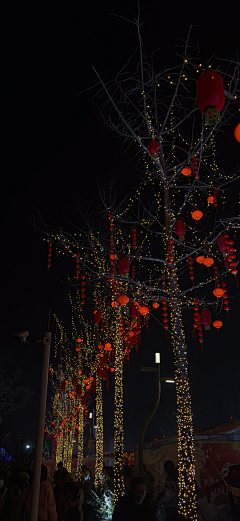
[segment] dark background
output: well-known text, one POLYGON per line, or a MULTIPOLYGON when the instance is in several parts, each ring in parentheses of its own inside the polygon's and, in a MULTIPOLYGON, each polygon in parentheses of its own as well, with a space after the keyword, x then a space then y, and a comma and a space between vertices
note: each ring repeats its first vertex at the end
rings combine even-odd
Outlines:
MULTIPOLYGON (((2 112, 4 116, 0 211, 1 215, 1 347, 11 355, 13 365, 21 366, 24 370, 22 382, 35 390, 35 394, 27 408, 6 417, 7 428, 27 432, 35 429, 41 377, 41 348, 37 346, 13 346, 10 335, 21 329, 29 329, 33 338, 40 338, 47 326, 49 307, 63 320, 68 316, 67 281, 68 272, 64 267, 65 259, 57 257, 50 278, 46 277, 46 247, 29 221, 30 212, 35 216, 40 216, 45 224, 54 223, 69 227, 78 219, 77 199, 84 208, 94 197, 98 198, 98 185, 103 186, 111 176, 118 177, 118 184, 126 191, 131 188, 131 175, 134 176, 134 163, 129 164, 122 150, 121 140, 104 127, 96 105, 96 90, 85 90, 94 85, 95 81, 92 64, 107 81, 122 67, 138 46, 136 27, 110 13, 132 20, 137 17, 138 2, 106 1, 86 4, 74 2, 50 2, 46 8, 41 5, 4 5, 3 14, 5 29, 4 46, 2 112)), ((193 25, 191 40, 195 46, 198 41, 202 62, 213 56, 235 59, 239 43, 239 8, 227 8, 224 2, 203 2, 197 6, 192 2, 166 3, 148 0, 141 2, 142 35, 146 53, 162 46, 160 69, 176 62, 175 52, 186 38, 190 25, 193 25)), ((240 356, 239 325, 239 297, 232 277, 229 286, 231 320, 218 334, 210 330, 202 356, 198 342, 191 339, 191 327, 186 327, 189 352, 189 372, 191 385, 195 429, 230 420, 228 401, 235 400, 235 388, 239 379, 240 356)), ((124 393, 125 435, 126 450, 137 443, 140 428, 154 396, 154 380, 153 375, 139 372, 141 365, 153 365, 155 351, 161 351, 163 376, 173 376, 173 358, 170 342, 166 343, 163 330, 152 318, 148 335, 144 334, 142 345, 137 357, 125 371, 124 393)), ((175 433, 176 429, 174 422, 175 402, 174 386, 163 384, 160 408, 147 430, 146 439, 150 440, 175 433)), ((106 440, 113 437, 113 385, 112 381, 104 406, 106 440)), ((185 325, 189 326, 190 315, 184 314, 185 325)), ((234 142, 233 153, 238 157, 239 153, 234 142)), ((49 327, 54 331, 54 321, 49 327)))

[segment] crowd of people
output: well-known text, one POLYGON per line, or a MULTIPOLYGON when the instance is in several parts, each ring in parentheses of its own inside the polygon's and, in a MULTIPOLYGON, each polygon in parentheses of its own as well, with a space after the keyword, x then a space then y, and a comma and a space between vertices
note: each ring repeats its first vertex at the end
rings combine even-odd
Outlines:
MULTIPOLYGON (((116 504, 113 512, 112 521, 179 521, 186 518, 178 514, 178 480, 177 471, 172 461, 165 461, 164 468, 167 475, 163 491, 153 500, 153 490, 154 476, 144 467, 143 477, 135 476, 134 466, 124 465, 124 475, 125 493, 116 504)), ((88 521, 93 518, 89 509, 84 509, 84 495, 87 496, 94 486, 91 471, 86 465, 82 466, 80 477, 75 482, 61 462, 59 462, 51 483, 48 479, 46 466, 42 464, 41 471, 38 514, 38 521, 84 521, 88 521)), ((22 470, 13 474, 8 482, 4 473, 0 471, 0 521, 30 521, 30 516, 32 493, 32 481, 29 473, 22 470)), ((233 466, 228 475, 232 477, 232 485, 227 485, 232 512, 235 516, 236 521, 240 521, 240 499, 239 474, 240 468, 233 466)), ((109 489, 113 491, 114 473, 114 467, 104 466, 102 472, 102 481, 109 489)), ((100 518, 96 516, 96 521, 100 518)))

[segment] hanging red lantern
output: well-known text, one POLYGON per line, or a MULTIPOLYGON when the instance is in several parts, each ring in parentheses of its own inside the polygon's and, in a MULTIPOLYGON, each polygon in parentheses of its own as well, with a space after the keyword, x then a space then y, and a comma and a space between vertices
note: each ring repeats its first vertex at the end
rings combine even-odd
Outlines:
POLYGON ((125 295, 121 295, 118 300, 121 305, 125 305, 129 302, 129 298, 125 295))
POLYGON ((213 196, 209 196, 207 199, 207 202, 211 204, 213 204, 215 202, 215 198, 213 196))
POLYGON ((193 261, 192 256, 190 256, 188 257, 189 271, 190 279, 192 280, 192 284, 194 287, 194 278, 195 278, 194 274, 193 261))
POLYGON ((208 268, 214 264, 214 259, 210 257, 206 257, 205 259, 204 257, 203 263, 204 265, 208 267, 208 268))
POLYGON ((127 278, 129 273, 129 262, 127 258, 126 257, 122 257, 119 262, 119 267, 120 273, 122 277, 123 278, 127 278))
POLYGON ((94 315, 94 323, 97 324, 101 321, 101 312, 97 310, 95 310, 94 315))
POLYGON ((193 166, 193 171, 195 175, 195 178, 198 180, 200 178, 199 173, 198 164, 198 160, 196 156, 193 156, 192 160, 193 166))
POLYGON ((190 167, 185 167, 182 169, 182 173, 184 176, 188 176, 191 175, 191 171, 192 172, 190 167))
POLYGON ((129 314, 131 319, 135 319, 137 316, 137 307, 133 304, 135 303, 131 303, 129 307, 129 314))
POLYGON ((107 351, 111 352, 112 350, 111 343, 107 342, 105 345, 104 350, 107 351))
POLYGON ((175 223, 175 229, 176 233, 179 238, 179 242, 180 240, 181 242, 185 240, 185 224, 183 220, 177 220, 175 223))
POLYGON ((147 315, 149 312, 149 308, 146 306, 140 306, 139 309, 140 314, 143 315, 147 315))
POLYGON ((219 330, 222 326, 223 325, 222 321, 218 320, 216 320, 213 322, 213 326, 217 329, 219 330))
POLYGON ((196 258, 196 262, 199 264, 202 264, 204 260, 204 257, 203 256, 199 256, 196 258))
POLYGON ((214 125, 219 122, 220 118, 220 111, 224 108, 225 99, 224 88, 222 79, 219 73, 213 70, 209 70, 201 74, 197 81, 196 87, 197 101, 198 107, 201 113, 205 115, 206 124, 210 125, 214 125))
POLYGON ((78 252, 75 257, 75 278, 76 282, 75 286, 77 289, 77 284, 79 279, 80 267, 80 255, 78 252))
POLYGON ((218 298, 221 298, 223 296, 224 292, 221 288, 216 288, 213 290, 213 294, 218 298))
POLYGON ((203 213, 199 210, 194 210, 196 211, 193 211, 191 215, 194 220, 198 221, 203 217, 203 213))
POLYGON ((235 138, 239 143, 240 141, 240 122, 236 127, 234 133, 235 138))
POLYGON ((133 228, 132 233, 132 249, 135 250, 137 249, 137 243, 136 230, 137 229, 133 228))
POLYGON ((205 330, 209 330, 210 329, 211 321, 211 315, 210 311, 207 308, 203 308, 205 309, 202 309, 201 314, 202 323, 205 327, 205 330))
POLYGON ((154 139, 152 139, 149 144, 149 152, 150 156, 154 159, 157 157, 158 153, 158 141, 154 139))
POLYGON ((111 304, 111 306, 115 308, 119 306, 117 305, 119 305, 117 301, 112 301, 111 304))
POLYGON ((155 302, 152 304, 153 308, 157 309, 159 307, 159 303, 157 302, 155 302))
POLYGON ((218 247, 220 252, 225 253, 226 251, 226 245, 225 241, 224 236, 225 235, 221 234, 217 237, 217 241, 218 247))

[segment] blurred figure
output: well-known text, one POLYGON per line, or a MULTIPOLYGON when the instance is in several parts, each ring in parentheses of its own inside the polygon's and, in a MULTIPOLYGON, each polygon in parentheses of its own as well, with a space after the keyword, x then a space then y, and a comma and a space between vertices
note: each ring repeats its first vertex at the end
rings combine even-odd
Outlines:
POLYGON ((135 477, 131 479, 130 486, 130 490, 126 494, 119 499, 115 507, 112 519, 112 521, 157 521, 149 501, 146 495, 146 486, 143 479, 140 477, 135 477))
POLYGON ((82 489, 78 488, 75 482, 67 482, 61 495, 61 499, 59 504, 60 506, 59 521, 83 521, 83 511, 82 507, 84 500, 84 495, 82 489))
POLYGON ((1 520, 5 518, 5 513, 6 509, 5 509, 7 498, 8 492, 8 488, 6 487, 5 480, 5 476, 3 472, 1 470, 0 473, 0 518, 1 520))
POLYGON ((227 486, 227 488, 229 492, 229 500, 231 508, 231 510, 235 515, 236 521, 240 520, 240 465, 233 465, 229 470, 228 476, 227 479, 229 482, 227 486))
POLYGON ((67 480, 68 474, 67 468, 63 467, 63 463, 62 461, 57 464, 57 469, 54 473, 53 479, 55 486, 55 491, 60 493, 65 485, 67 480))
MULTIPOLYGON (((25 487, 29 485, 30 477, 27 472, 21 471, 13 474, 10 480, 8 493, 5 507, 6 513, 5 517, 7 521, 15 521, 16 518, 18 505, 20 496, 25 487)), ((0 517, 1 521, 2 519, 1 515, 0 517)))
MULTIPOLYGON (((46 466, 42 465, 41 470, 40 487, 39 496, 38 517, 39 521, 57 521, 57 517, 56 506, 54 495, 52 488, 50 484, 47 480, 47 470, 46 466)), ((32 484, 25 487, 19 499, 19 505, 17 511, 17 521, 30 521, 31 502, 32 494, 32 484)))
POLYGON ((164 490, 158 497, 160 499, 160 503, 162 507, 158 519, 162 521, 175 514, 178 514, 178 491, 177 472, 174 466, 174 464, 171 460, 167 460, 164 464, 164 468, 167 475, 167 480, 166 478, 164 490))

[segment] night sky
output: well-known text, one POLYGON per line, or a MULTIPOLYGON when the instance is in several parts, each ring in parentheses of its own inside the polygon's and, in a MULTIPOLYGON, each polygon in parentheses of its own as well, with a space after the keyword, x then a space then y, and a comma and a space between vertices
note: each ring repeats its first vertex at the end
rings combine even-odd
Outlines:
MULTIPOLYGON (((7 427, 24 433, 34 431, 41 378, 41 347, 13 345, 11 335, 21 329, 29 330, 32 338, 40 338, 47 326, 49 307, 64 321, 69 314, 67 283, 68 272, 64 265, 64 259, 57 259, 51 277, 46 277, 46 247, 33 227, 34 217, 41 216, 43 224, 56 223, 67 228, 79 219, 77 200, 83 208, 93 199, 98 197, 98 185, 103 186, 113 175, 126 193, 131 187, 131 176, 135 181, 134 162, 130 164, 121 147, 121 140, 104 127, 97 108, 96 89, 86 91, 96 83, 92 68, 92 64, 107 81, 122 67, 137 48, 138 43, 135 26, 112 14, 132 20, 137 16, 138 3, 124 1, 78 3, 50 2, 48 7, 18 4, 12 9, 10 4, 5 5, 5 26, 2 109, 4 114, 0 212, 1 216, 1 298, 2 304, 1 323, 2 349, 12 357, 12 363, 24 369, 22 383, 36 391, 28 407, 7 417, 7 427)), ((160 69, 176 61, 175 53, 181 39, 185 41, 190 25, 194 25, 191 40, 200 47, 200 57, 203 62, 213 56, 235 59, 240 42, 238 12, 227 9, 224 2, 200 3, 196 15, 196 2, 165 3, 149 0, 141 3, 142 36, 146 53, 162 46, 160 69)), ((201 354, 199 342, 192 340, 190 327, 186 327, 194 420, 194 429, 228 421, 230 416, 228 402, 235 399, 240 364, 239 315, 240 299, 233 278, 228 283, 231 309, 231 320, 218 334, 211 329, 204 343, 204 354, 201 354)), ((139 372, 141 365, 153 365, 155 351, 160 351, 162 359, 161 376, 173 377, 173 358, 170 342, 166 343, 163 330, 151 321, 148 335, 144 333, 138 357, 133 357, 129 367, 125 367, 124 395, 125 399, 125 448, 129 449, 137 443, 141 425, 154 398, 154 379, 152 374, 139 372)), ((146 432, 146 441, 173 434, 177 431, 173 415, 176 411, 174 386, 163 384, 159 410, 146 432)), ((104 408, 106 440, 113 437, 113 381, 105 398, 104 408)), ((235 143, 226 136, 225 159, 230 151, 235 162, 240 155, 235 143)), ((184 320, 187 326, 190 316, 186 314, 184 320)), ((53 332, 55 325, 52 319, 50 327, 53 332)))

